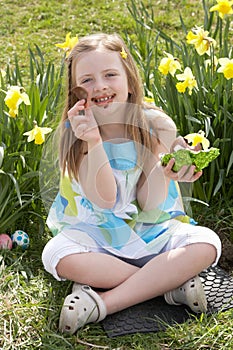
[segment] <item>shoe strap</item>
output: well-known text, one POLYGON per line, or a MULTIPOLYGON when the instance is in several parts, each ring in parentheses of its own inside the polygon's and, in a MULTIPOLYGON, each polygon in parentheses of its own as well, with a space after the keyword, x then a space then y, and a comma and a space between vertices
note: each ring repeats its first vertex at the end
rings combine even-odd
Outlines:
POLYGON ((86 293, 92 298, 96 305, 98 309, 98 317, 96 321, 94 322, 99 322, 105 318, 107 314, 106 306, 105 305, 102 299, 90 286, 86 285, 82 285, 81 290, 86 293))

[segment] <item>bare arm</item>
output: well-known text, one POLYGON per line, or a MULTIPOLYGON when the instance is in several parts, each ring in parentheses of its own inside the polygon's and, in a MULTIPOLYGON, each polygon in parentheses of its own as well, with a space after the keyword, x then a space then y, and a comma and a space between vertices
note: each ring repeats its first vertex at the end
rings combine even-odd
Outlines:
POLYGON ((176 127, 173 121, 167 116, 162 114, 158 117, 156 117, 152 120, 152 124, 157 132, 157 136, 160 142, 154 155, 148 153, 148 157, 144 165, 143 172, 138 184, 137 196, 138 202, 143 211, 147 211, 157 207, 159 205, 166 199, 168 192, 168 187, 171 179, 175 181, 184 182, 195 182, 202 174, 202 172, 195 173, 195 166, 187 167, 189 166, 183 166, 178 173, 173 172, 172 169, 175 160, 171 159, 166 167, 163 167, 159 159, 159 154, 170 152, 173 145, 176 139, 176 127))
POLYGON ((76 137, 86 141, 88 146, 87 153, 82 160, 79 169, 79 181, 88 199, 97 205, 102 208, 111 208, 114 206, 116 199, 116 195, 117 189, 115 180, 108 158, 104 149, 98 126, 90 109, 85 109, 85 115, 78 115, 79 111, 83 109, 83 104, 81 99, 69 112, 68 115, 71 125, 76 137))
POLYGON ((164 114, 160 112, 155 112, 158 114, 152 115, 150 122, 152 129, 156 131, 156 135, 159 141, 159 143, 156 148, 156 153, 152 154, 148 150, 148 155, 144 164, 143 168, 143 172, 138 184, 137 199, 141 208, 145 211, 151 210, 161 204, 165 200, 167 196, 170 179, 164 172, 164 168, 161 164, 159 157, 159 154, 169 152, 170 148, 174 141, 176 137, 176 127, 173 121, 169 117, 164 114))
POLYGON ((100 142, 93 145, 93 144, 88 143, 88 153, 84 157, 80 165, 79 172, 79 177, 80 183, 86 195, 89 200, 97 205, 102 208, 111 208, 114 206, 116 199, 116 184, 114 176, 108 159, 103 146, 102 142, 100 142))

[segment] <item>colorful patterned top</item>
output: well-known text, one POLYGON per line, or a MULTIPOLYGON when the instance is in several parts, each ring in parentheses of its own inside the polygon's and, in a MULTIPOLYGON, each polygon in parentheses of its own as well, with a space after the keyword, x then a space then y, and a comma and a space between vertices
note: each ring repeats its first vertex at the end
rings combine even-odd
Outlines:
POLYGON ((60 189, 53 203, 48 216, 47 223, 54 236, 61 232, 83 245, 88 247, 93 246, 101 251, 105 251, 120 256, 135 259, 158 253, 164 247, 172 233, 169 227, 172 218, 186 218, 178 185, 174 180, 170 182, 168 194, 167 198, 159 207, 147 212, 142 212, 136 200, 136 185, 141 174, 141 170, 137 165, 137 156, 134 141, 124 142, 117 144, 108 142, 104 142, 104 148, 108 157, 116 180, 117 188, 117 198, 116 203, 112 209, 103 209, 92 203, 87 199, 80 184, 75 180, 70 180, 68 176, 62 177, 60 183, 60 189))

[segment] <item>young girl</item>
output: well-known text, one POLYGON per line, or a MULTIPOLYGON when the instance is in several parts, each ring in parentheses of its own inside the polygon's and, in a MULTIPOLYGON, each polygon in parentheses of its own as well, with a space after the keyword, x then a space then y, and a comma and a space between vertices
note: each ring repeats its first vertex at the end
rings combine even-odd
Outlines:
POLYGON ((60 190, 50 210, 47 222, 54 236, 46 245, 42 257, 45 268, 58 280, 68 279, 74 282, 72 293, 66 297, 61 312, 59 328, 63 332, 73 333, 78 329, 88 323, 101 321, 108 315, 163 294, 168 304, 186 304, 195 312, 205 312, 207 308, 205 294, 198 273, 217 262, 220 256, 221 244, 217 235, 208 228, 193 225, 184 212, 177 182, 194 182, 201 176, 201 172, 195 172, 195 166, 184 166, 178 173, 173 172, 174 158, 164 168, 160 162, 160 154, 169 152, 176 141, 176 128, 173 121, 160 110, 143 104, 142 86, 137 69, 128 49, 122 40, 118 35, 95 34, 81 39, 68 58, 68 96, 61 123, 60 159, 61 171, 60 190), (77 97, 78 86, 84 88, 81 99, 77 97))

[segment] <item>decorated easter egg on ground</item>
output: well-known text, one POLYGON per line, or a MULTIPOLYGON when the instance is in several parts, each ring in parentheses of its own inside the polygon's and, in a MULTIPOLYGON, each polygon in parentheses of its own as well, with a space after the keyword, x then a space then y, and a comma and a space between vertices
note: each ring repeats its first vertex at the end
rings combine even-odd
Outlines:
POLYGON ((29 237, 27 233, 21 230, 16 230, 11 236, 11 238, 14 246, 15 245, 20 246, 21 248, 25 250, 26 249, 29 247, 29 237))
POLYGON ((10 237, 6 234, 0 234, 0 249, 12 249, 12 241, 10 237))

